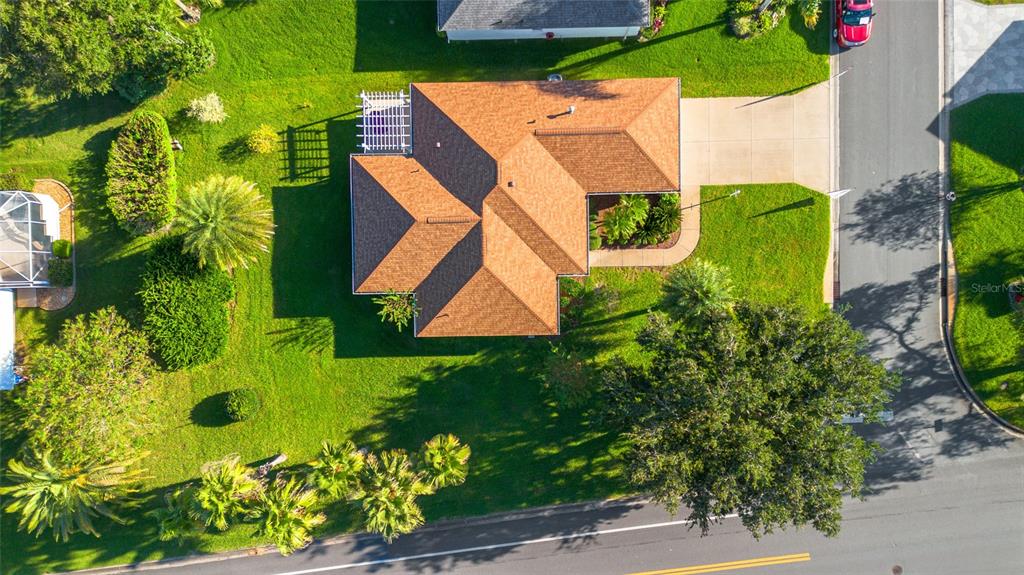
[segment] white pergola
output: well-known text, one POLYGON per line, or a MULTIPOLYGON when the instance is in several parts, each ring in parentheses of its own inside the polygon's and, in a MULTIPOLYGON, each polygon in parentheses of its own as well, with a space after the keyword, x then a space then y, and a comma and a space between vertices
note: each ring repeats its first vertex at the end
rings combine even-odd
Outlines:
POLYGON ((362 113, 359 125, 361 142, 360 147, 364 153, 408 154, 412 151, 411 128, 411 104, 409 95, 403 91, 393 92, 364 92, 360 94, 362 105, 362 113))
POLYGON ((44 287, 48 285, 47 262, 51 255, 51 242, 59 237, 59 211, 54 200, 48 196, 40 196, 22 191, 0 191, 0 287, 44 287))

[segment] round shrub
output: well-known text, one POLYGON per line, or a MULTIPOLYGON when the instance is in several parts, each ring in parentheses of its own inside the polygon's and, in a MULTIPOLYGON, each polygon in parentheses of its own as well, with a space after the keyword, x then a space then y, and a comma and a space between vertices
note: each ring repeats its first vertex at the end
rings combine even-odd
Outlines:
POLYGON ((107 205, 122 228, 133 234, 148 233, 168 223, 174 214, 177 187, 174 158, 167 123, 161 115, 150 111, 142 111, 134 114, 121 129, 111 147, 106 168, 107 182, 107 205))
POLYGON ((66 287, 72 285, 73 281, 73 265, 71 260, 57 257, 48 259, 48 280, 50 285, 58 287, 66 287))
POLYGON ((143 310, 143 330, 149 338, 155 350, 168 368, 179 369, 207 363, 222 355, 227 345, 229 326, 229 303, 234 297, 234 282, 226 273, 212 266, 201 268, 194 256, 182 252, 183 243, 180 237, 170 236, 157 241, 151 251, 142 276, 142 286, 139 294, 143 310))
POLYGON ((227 416, 233 421, 239 422, 247 420, 254 416, 260 409, 262 405, 261 400, 257 392, 253 388, 245 387, 230 391, 227 396, 225 407, 227 416))
POLYGON ((221 99, 216 93, 212 92, 205 96, 191 100, 186 111, 187 116, 200 122, 207 123, 222 123, 227 117, 221 99))
POLYGON ((276 131, 270 125, 263 124, 250 133, 246 140, 246 145, 251 152, 259 154, 266 154, 274 151, 278 142, 278 136, 276 131))
POLYGON ((58 239, 52 243, 51 248, 52 254, 58 258, 67 259, 71 257, 72 253, 72 245, 70 241, 63 239, 58 239))

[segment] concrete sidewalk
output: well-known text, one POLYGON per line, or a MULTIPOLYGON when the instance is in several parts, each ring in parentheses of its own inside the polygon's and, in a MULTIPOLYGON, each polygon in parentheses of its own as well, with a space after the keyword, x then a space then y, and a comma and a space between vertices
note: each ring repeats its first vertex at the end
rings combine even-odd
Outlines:
POLYGON ((796 94, 754 98, 681 99, 681 132, 682 232, 677 243, 668 249, 630 249, 589 251, 590 267, 637 267, 668 266, 682 261, 694 251, 700 238, 700 186, 757 183, 797 183, 820 192, 828 192, 830 183, 829 134, 830 123, 828 82, 823 82, 796 94))

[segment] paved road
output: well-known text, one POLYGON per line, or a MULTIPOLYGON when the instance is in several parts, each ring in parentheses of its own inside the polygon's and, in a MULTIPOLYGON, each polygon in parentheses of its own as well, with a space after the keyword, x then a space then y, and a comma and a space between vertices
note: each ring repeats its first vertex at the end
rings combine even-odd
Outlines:
POLYGON ((871 473, 869 498, 845 505, 842 535, 830 541, 810 531, 781 533, 754 542, 736 519, 727 519, 703 540, 683 525, 659 525, 673 520, 655 506, 636 504, 493 523, 434 528, 406 537, 390 548, 374 537, 355 537, 330 546, 315 546, 286 560, 273 554, 170 569, 163 573, 185 574, 428 573, 437 572, 523 574, 579 573, 616 575, 809 552, 811 560, 743 570, 750 573, 888 575, 898 564, 906 574, 1024 574, 1024 448, 969 409, 956 385, 943 351, 939 326, 939 86, 938 0, 880 0, 873 39, 868 45, 840 55, 837 70, 853 66, 841 79, 839 132, 842 143, 838 186, 857 188, 842 199, 840 242, 841 302, 852 305, 847 317, 870 337, 873 353, 904 373, 908 384, 895 400, 896 421, 864 432, 888 449, 871 473), (425 554, 421 559, 398 559, 425 554))

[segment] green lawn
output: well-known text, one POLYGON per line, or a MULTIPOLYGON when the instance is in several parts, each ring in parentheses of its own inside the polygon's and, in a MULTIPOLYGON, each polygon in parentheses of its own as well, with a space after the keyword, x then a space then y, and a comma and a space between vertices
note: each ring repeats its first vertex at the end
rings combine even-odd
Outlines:
MULTIPOLYGON (((446 44, 433 31, 434 3, 318 3, 316 10, 303 3, 239 2, 204 14, 202 26, 211 33, 219 55, 216 67, 200 78, 177 84, 142 106, 165 114, 186 150, 178 155, 179 180, 184 186, 212 173, 238 174, 256 182, 272 200, 277 231, 271 253, 253 268, 237 273, 238 293, 228 353, 213 365, 158 377, 154 397, 160 416, 145 447, 152 450, 147 497, 158 496, 166 487, 193 478, 200 463, 234 452, 254 462, 284 451, 295 464, 311 458, 323 438, 352 438, 364 446, 414 448, 436 432, 455 432, 473 447, 472 473, 466 484, 423 500, 428 519, 611 496, 625 492, 615 457, 616 437, 575 414, 561 413, 545 402, 534 369, 548 349, 547 341, 514 339, 415 340, 380 326, 370 299, 351 296, 347 193, 347 157, 355 148, 357 94, 360 90, 398 89, 415 80, 536 79, 557 71, 568 77, 681 76, 686 96, 763 95, 795 90, 828 77, 826 26, 808 34, 795 19, 767 38, 741 44, 728 35, 722 18, 725 0, 704 0, 674 4, 666 29, 657 40, 643 44, 600 41, 446 44), (254 421, 226 426, 215 407, 217 394, 246 384, 262 390, 266 407, 254 421), (179 113, 190 99, 211 91, 220 93, 230 118, 220 126, 195 126, 179 113), (281 152, 261 158, 239 153, 241 138, 262 122, 282 130, 281 152)), ((72 307, 60 313, 19 310, 19 342, 27 348, 52 338, 65 318, 111 304, 137 319, 135 292, 149 239, 130 240, 117 229, 101 200, 106 149, 131 108, 114 96, 58 102, 4 100, 0 169, 19 168, 32 177, 53 177, 69 183, 76 197, 79 294, 72 307)), ((700 255, 732 266, 736 282, 758 297, 819 307, 827 234, 827 207, 822 199, 794 186, 746 187, 742 198, 706 204, 700 255), (755 216, 797 202, 797 208, 755 216)), ((251 527, 245 526, 180 547, 155 541, 153 524, 136 512, 134 525, 107 528, 102 540, 80 535, 63 545, 17 533, 10 515, 3 516, 3 573, 33 573, 156 558, 251 545, 251 527)), ((569 337, 591 339, 601 357, 630 352, 631 333, 657 298, 661 274, 652 271, 600 270, 593 275, 622 291, 618 310, 593 317, 569 337)), ((324 533, 353 529, 353 518, 341 509, 331 513, 324 533)))
POLYGON ((991 409, 1015 425, 1024 426, 1024 326, 1019 313, 1015 319, 1006 289, 1009 283, 1024 276, 1024 166, 1024 94, 986 96, 954 110, 952 114, 952 181, 957 197, 951 208, 952 235, 959 285, 959 294, 954 325, 954 339, 959 359, 972 386, 991 409))

